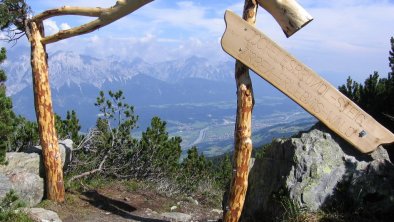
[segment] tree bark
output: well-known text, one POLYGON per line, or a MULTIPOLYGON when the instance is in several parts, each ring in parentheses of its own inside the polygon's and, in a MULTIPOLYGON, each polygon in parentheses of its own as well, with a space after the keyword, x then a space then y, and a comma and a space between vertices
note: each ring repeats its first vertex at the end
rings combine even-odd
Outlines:
MULTIPOLYGON (((252 123, 252 112, 254 104, 253 90, 248 67, 237 60, 235 67, 235 76, 237 88, 237 108, 235 129, 234 136, 235 141, 234 142, 235 149, 234 158, 234 170, 229 194, 228 207, 226 207, 224 214, 224 222, 234 222, 238 221, 241 215, 245 199, 248 184, 249 166, 252 148, 252 141, 251 137, 252 131, 251 127, 252 123)), ((243 18, 249 23, 253 25, 255 24, 258 5, 256 0, 245 0, 243 14, 243 18)))
POLYGON ((31 59, 32 73, 34 93, 34 97, 36 116, 39 128, 39 133, 46 176, 46 193, 47 199, 53 200, 57 202, 63 202, 65 193, 64 187, 62 163, 58 144, 58 140, 55 125, 55 121, 52 104, 50 87, 49 82, 47 57, 45 45, 41 43, 41 40, 44 32, 42 23, 32 22, 28 22, 29 32, 28 37, 31 44, 31 59))
POLYGON ((118 0, 114 6, 109 8, 92 8, 70 7, 66 6, 59 8, 46 11, 38 15, 27 21, 26 28, 26 33, 31 45, 31 60, 35 106, 36 116, 39 128, 39 133, 46 176, 46 198, 52 200, 63 203, 65 194, 62 167, 55 124, 49 81, 47 55, 45 45, 51 43, 67 38, 91 32, 112 22, 134 11, 153 0, 118 0), (83 25, 73 28, 67 30, 63 30, 51 36, 45 37, 43 25, 43 20, 60 15, 76 15, 98 17, 97 19, 83 25))

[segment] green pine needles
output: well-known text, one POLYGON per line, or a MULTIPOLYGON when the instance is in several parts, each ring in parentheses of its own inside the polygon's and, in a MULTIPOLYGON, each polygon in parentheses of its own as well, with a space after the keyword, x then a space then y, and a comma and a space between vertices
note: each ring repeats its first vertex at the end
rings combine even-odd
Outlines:
MULTIPOLYGON (((5 82, 8 79, 4 71, 5 70, 0 69, 0 164, 6 164, 6 152, 9 146, 10 141, 9 139, 13 133, 15 120, 15 115, 12 109, 12 103, 11 98, 7 97, 6 93, 6 89, 5 82)), ((0 53, 0 64, 3 63, 6 58, 6 52, 5 48, 1 48, 0 53)))
POLYGON ((367 78, 364 82, 364 84, 354 81, 348 76, 347 83, 339 87, 339 90, 358 105, 372 116, 379 122, 391 131, 394 132, 394 39, 392 36, 390 40, 391 46, 391 50, 389 53, 389 66, 391 70, 388 74, 387 78, 381 78, 376 71, 367 78))

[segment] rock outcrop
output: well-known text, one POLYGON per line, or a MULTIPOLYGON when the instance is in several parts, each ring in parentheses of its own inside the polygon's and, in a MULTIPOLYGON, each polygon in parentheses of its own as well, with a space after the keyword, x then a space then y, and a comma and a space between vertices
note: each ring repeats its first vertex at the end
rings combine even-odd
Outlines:
MULTIPOLYGON (((63 168, 65 171, 67 166, 68 166, 72 159, 73 141, 69 139, 64 139, 66 140, 59 141, 59 148, 61 155, 61 157, 63 168)), ((32 146, 22 151, 25 153, 36 153, 40 155, 41 157, 42 150, 41 146, 32 146)))
POLYGON ((390 162, 386 149, 380 148, 371 154, 362 154, 349 144, 321 125, 317 125, 308 132, 302 133, 289 139, 277 139, 266 149, 264 157, 255 161, 249 176, 249 187, 242 217, 242 221, 272 221, 283 215, 286 207, 294 207, 310 211, 321 210, 331 208, 345 208, 348 212, 368 210, 368 214, 380 217, 384 217, 394 212, 394 165, 390 162))
MULTIPOLYGON (((21 200, 29 207, 34 206, 41 202, 44 195, 44 167, 41 155, 41 149, 38 147, 34 147, 27 150, 28 153, 24 152, 10 152, 6 154, 8 165, 0 165, 0 200, 3 199, 10 190, 14 190, 21 200)), ((62 161, 65 167, 71 159, 72 144, 71 140, 59 141, 62 161)))
POLYGON ((34 206, 41 202, 44 194, 44 180, 39 175, 40 162, 40 158, 38 154, 14 153, 7 153, 6 157, 8 161, 8 165, 0 166, 0 200, 4 198, 7 193, 11 190, 14 190, 21 200, 29 206, 29 207, 34 206))

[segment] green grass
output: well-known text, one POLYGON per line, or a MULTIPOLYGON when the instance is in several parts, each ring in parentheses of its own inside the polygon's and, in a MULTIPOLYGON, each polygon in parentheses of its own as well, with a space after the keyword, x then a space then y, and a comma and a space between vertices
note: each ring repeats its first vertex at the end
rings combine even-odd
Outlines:
POLYGON ((136 180, 130 179, 132 180, 126 180, 122 181, 122 183, 126 188, 128 192, 134 192, 141 188, 141 182, 140 182, 136 180))
POLYGON ((1 200, 0 205, 0 221, 9 222, 29 222, 33 221, 24 213, 16 210, 19 208, 24 207, 25 207, 25 203, 22 202, 13 190, 11 190, 11 191, 7 193, 5 197, 1 200))

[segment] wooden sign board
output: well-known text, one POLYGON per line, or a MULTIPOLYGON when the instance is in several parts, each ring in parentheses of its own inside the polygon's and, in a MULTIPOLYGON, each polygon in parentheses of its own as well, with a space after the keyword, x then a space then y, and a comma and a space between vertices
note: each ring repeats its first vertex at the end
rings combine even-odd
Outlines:
POLYGON ((341 93, 333 86, 308 67, 301 63, 257 29, 246 22, 234 13, 230 11, 225 12, 226 29, 221 42, 223 49, 229 54, 249 67, 261 77, 269 82, 321 121, 332 130, 362 152, 366 153, 375 150, 380 144, 394 143, 394 134, 384 127, 354 103, 341 93))

